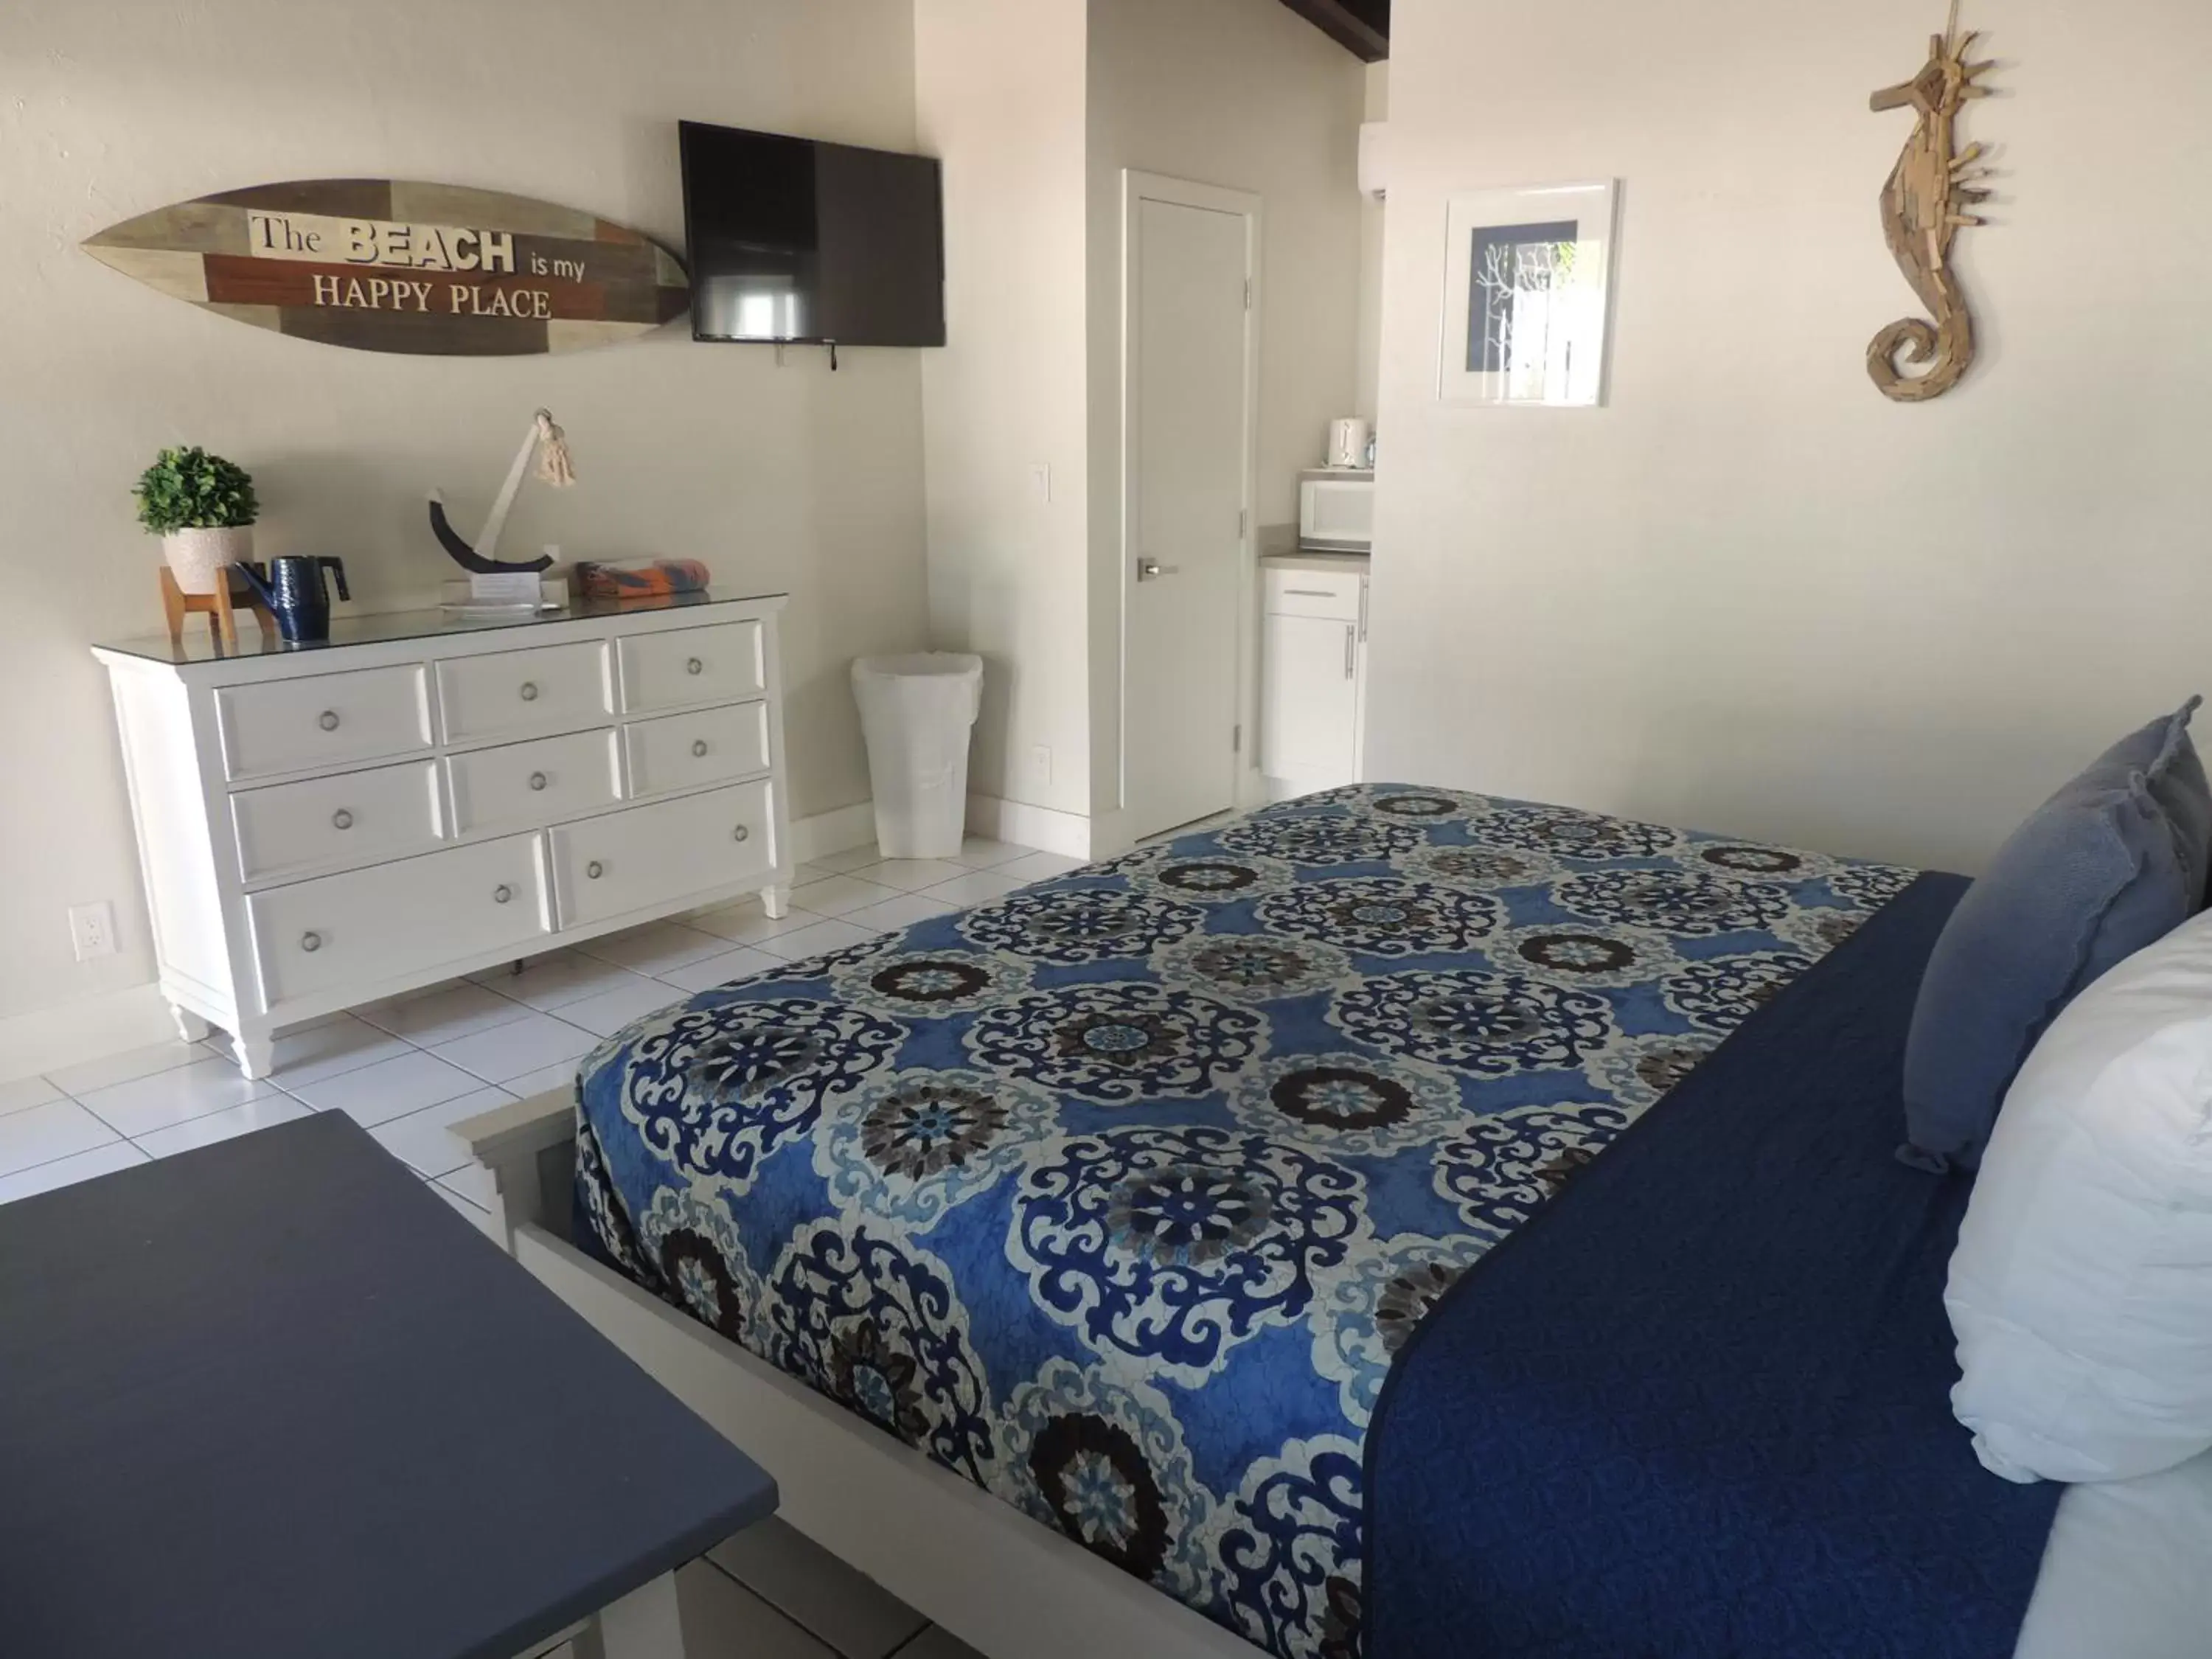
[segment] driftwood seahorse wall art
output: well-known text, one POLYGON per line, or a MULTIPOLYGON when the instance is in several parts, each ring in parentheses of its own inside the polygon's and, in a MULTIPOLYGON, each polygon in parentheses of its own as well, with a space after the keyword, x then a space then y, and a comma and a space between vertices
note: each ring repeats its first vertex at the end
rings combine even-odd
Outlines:
POLYGON ((1948 259, 1956 230, 1984 222, 1965 208, 1987 198, 1991 192, 1973 184, 1989 171, 1975 165, 1984 151, 1978 142, 1955 151, 1957 118, 1966 101, 1990 94, 1976 80, 1993 62, 1967 63, 1964 57, 1978 34, 1957 33, 1955 5, 1947 32, 1930 37, 1929 60, 1912 79, 1872 94, 1870 107, 1878 112, 1908 106, 1917 112, 1914 127, 1881 194, 1881 210, 1886 239, 1902 271, 1934 320, 1906 317, 1883 328, 1869 345, 1869 374, 1885 396, 1901 402, 1925 401, 1941 396, 1956 385, 1974 360, 1973 321, 1948 259), (1928 366, 1925 374, 1906 374, 1906 365, 1928 366))

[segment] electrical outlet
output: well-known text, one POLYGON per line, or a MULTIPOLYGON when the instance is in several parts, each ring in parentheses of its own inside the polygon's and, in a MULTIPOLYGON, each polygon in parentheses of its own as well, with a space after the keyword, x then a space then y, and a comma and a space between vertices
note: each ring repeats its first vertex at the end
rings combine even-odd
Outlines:
POLYGON ((1037 783, 1048 784, 1052 781, 1052 751, 1048 745, 1037 744, 1030 750, 1030 763, 1033 775, 1037 783))
POLYGON ((108 901, 100 901, 71 907, 68 913, 76 958, 80 962, 114 954, 117 950, 113 908, 108 901))

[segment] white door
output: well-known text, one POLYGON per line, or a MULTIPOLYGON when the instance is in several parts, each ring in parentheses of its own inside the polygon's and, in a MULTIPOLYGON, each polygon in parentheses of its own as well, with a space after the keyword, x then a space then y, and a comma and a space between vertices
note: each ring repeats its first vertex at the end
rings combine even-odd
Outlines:
POLYGON ((1123 754, 1127 831, 1138 838, 1225 811, 1236 803, 1243 620, 1249 609, 1244 541, 1251 391, 1249 297, 1257 204, 1231 192, 1167 185, 1166 190, 1220 205, 1155 198, 1133 177, 1127 206, 1127 459, 1123 754))

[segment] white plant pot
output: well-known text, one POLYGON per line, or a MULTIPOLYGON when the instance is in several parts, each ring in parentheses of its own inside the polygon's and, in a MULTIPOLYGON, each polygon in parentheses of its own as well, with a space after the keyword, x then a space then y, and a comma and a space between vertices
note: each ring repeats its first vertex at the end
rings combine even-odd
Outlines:
POLYGON ((161 538, 164 555, 181 592, 201 595, 216 593, 227 579, 225 568, 228 564, 251 560, 252 546, 252 526, 192 527, 170 532, 161 538))

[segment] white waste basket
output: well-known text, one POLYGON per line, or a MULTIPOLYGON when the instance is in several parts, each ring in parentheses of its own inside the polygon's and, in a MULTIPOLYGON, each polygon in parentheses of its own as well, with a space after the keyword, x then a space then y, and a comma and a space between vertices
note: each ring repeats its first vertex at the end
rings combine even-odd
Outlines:
POLYGON ((924 653, 907 656, 857 659, 852 664, 852 678, 867 747, 879 854, 885 858, 947 858, 957 853, 963 836, 969 737, 978 713, 983 664, 978 656, 957 653, 924 653))

